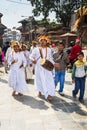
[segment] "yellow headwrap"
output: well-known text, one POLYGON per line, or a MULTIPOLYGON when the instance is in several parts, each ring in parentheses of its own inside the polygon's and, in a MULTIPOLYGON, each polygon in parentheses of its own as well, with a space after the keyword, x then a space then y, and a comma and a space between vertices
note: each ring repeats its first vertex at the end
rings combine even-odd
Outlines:
POLYGON ((46 35, 42 35, 38 37, 39 41, 42 41, 40 40, 44 39, 48 42, 46 43, 50 43, 50 41, 49 37, 45 36, 46 35))

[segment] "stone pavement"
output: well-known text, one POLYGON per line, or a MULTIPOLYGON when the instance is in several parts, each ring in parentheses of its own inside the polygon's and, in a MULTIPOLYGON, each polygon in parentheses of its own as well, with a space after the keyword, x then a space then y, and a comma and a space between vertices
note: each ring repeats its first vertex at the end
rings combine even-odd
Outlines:
POLYGON ((66 74, 66 79, 64 92, 66 96, 62 97, 57 93, 58 86, 56 89, 56 95, 53 100, 52 103, 47 102, 44 98, 41 99, 37 97, 37 93, 34 88, 33 82, 33 78, 28 84, 29 89, 29 93, 28 93, 23 96, 19 97, 20 96, 13 97, 11 96, 12 92, 12 90, 8 85, 8 74, 0 73, 0 130, 87 130, 87 81, 86 83, 85 102, 85 104, 78 103, 80 102, 78 100, 74 101, 72 97, 72 92, 73 86, 71 82, 71 74, 69 73, 66 74))

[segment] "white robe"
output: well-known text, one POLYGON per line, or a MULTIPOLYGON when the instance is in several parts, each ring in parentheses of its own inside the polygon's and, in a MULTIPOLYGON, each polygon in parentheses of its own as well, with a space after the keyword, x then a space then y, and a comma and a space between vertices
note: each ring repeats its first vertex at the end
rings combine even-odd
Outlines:
POLYGON ((33 73, 33 67, 34 66, 30 67, 30 64, 32 64, 29 58, 30 53, 27 49, 26 51, 23 51, 25 57, 27 61, 27 65, 25 69, 25 72, 26 80, 32 79, 33 73))
POLYGON ((24 92, 28 92, 28 88, 25 80, 25 71, 24 67, 26 67, 27 61, 26 63, 26 58, 25 58, 23 53, 21 52, 15 53, 14 51, 13 55, 12 57, 12 53, 9 55, 8 62, 10 66, 9 78, 8 82, 10 87, 12 87, 14 91, 15 89, 16 92, 20 92, 20 93, 24 92), (18 62, 13 64, 12 63, 11 65, 12 61, 13 57, 15 61, 16 60, 18 59, 18 62), (21 69, 20 66, 23 62, 23 66, 21 69))
MULTIPOLYGON (((46 97, 47 99, 48 95, 54 96, 55 94, 55 86, 53 77, 52 72, 53 71, 50 71, 44 68, 40 65, 40 59, 41 59, 40 55, 39 48, 35 48, 32 52, 30 56, 30 59, 33 58, 36 60, 37 60, 37 62, 35 66, 35 87, 38 92, 40 91, 41 93, 45 95, 45 99, 46 97)), ((50 60, 52 63, 51 49, 49 48, 47 48, 47 58, 46 59, 50 60)), ((42 48, 42 52, 44 57, 46 56, 46 48, 42 48)))
MULTIPOLYGON (((37 49, 38 47, 39 46, 35 46, 34 48, 33 44, 30 49, 30 55, 36 47, 37 49)), ((32 63, 33 71, 35 70, 35 64, 32 63)))

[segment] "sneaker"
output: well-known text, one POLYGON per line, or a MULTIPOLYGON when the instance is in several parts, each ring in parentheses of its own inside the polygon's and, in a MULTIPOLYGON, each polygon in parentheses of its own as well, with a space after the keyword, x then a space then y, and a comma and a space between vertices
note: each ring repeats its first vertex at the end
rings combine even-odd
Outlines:
POLYGON ((76 99, 77 98, 75 94, 73 94, 73 98, 76 99))
POLYGON ((79 99, 79 101, 80 103, 84 103, 84 100, 83 99, 79 99))
POLYGON ((62 92, 57 92, 62 96, 64 96, 64 93, 62 92))

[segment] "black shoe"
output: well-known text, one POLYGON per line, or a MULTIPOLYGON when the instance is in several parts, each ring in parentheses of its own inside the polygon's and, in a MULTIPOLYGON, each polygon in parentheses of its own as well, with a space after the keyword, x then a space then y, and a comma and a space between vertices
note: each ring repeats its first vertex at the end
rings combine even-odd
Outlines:
POLYGON ((79 99, 79 101, 80 103, 84 103, 84 100, 83 99, 79 99))
POLYGON ((76 95, 73 94, 73 98, 76 99, 77 98, 76 95))

